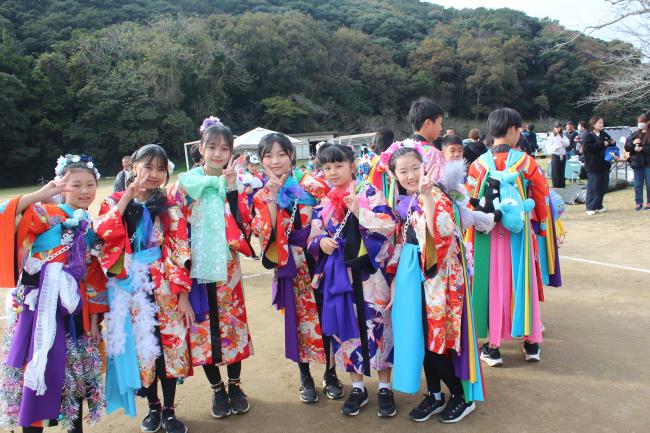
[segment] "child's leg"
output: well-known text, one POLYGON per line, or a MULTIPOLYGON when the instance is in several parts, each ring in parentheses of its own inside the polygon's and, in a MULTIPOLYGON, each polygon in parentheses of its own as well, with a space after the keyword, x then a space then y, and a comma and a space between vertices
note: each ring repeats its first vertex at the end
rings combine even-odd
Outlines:
MULTIPOLYGON (((427 351, 428 358, 431 364, 431 368, 435 371, 435 373, 445 384, 448 388, 452 396, 463 396, 464 394, 461 380, 455 375, 454 367, 452 361, 446 356, 427 351)), ((440 385, 438 382, 438 389, 440 389, 440 385)))
POLYGON ((231 364, 230 363, 227 367, 227 372, 229 380, 230 381, 236 381, 240 379, 242 365, 241 361, 231 364))
POLYGON ((391 388, 390 381, 391 383, 391 378, 392 368, 387 368, 382 370, 378 371, 379 381, 379 389, 385 388, 389 389, 391 388))
POLYGON ((213 387, 213 388, 221 383, 222 379, 220 374, 219 367, 212 365, 202 365, 203 369, 206 376, 208 380, 213 387))
POLYGON ((425 355, 423 365, 424 371, 427 384, 427 389, 429 393, 435 395, 437 400, 441 400, 441 378, 437 369, 436 368, 435 354, 429 350, 425 350, 425 355))
POLYGON ((83 399, 79 399, 79 411, 78 416, 74 423, 73 429, 68 432, 71 433, 83 433, 83 399))
POLYGON ((157 377, 149 387, 145 388, 145 395, 147 399, 150 406, 155 405, 160 405, 160 401, 158 395, 158 389, 157 384, 158 382, 157 377))
POLYGON ((240 377, 242 364, 239 362, 227 365, 228 381, 228 394, 232 413, 237 414, 242 414, 249 411, 250 407, 245 394, 242 390, 240 377))
POLYGON ((42 428, 44 427, 22 427, 22 432, 25 433, 42 433, 44 429, 42 428))
POLYGON ((169 378, 165 377, 160 379, 163 396, 163 405, 164 409, 174 410, 175 396, 177 382, 175 378, 169 378))

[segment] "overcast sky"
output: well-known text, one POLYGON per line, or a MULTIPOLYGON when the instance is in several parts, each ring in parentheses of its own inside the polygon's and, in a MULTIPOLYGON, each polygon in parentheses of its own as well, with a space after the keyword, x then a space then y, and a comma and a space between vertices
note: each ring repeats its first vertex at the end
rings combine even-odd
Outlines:
MULTIPOLYGON (((523 11, 529 15, 540 18, 548 17, 557 20, 566 27, 572 30, 584 31, 587 26, 599 24, 608 20, 610 16, 608 5, 605 0, 477 0, 425 0, 445 7, 464 8, 475 8, 479 7, 494 8, 501 8, 506 7, 523 11)), ((613 30, 604 30, 594 33, 593 36, 608 40, 625 38, 613 30)))

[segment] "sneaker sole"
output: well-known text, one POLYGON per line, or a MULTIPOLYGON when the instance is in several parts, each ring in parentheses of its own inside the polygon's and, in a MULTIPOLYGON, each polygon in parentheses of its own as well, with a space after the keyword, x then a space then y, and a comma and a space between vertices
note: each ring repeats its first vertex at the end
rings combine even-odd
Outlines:
MULTIPOLYGON (((188 431, 187 426, 185 426, 185 429, 183 433, 187 433, 188 431)), ((164 430, 167 431, 167 429, 164 430)))
POLYGON ((378 417, 384 418, 387 417, 394 417, 397 413, 397 409, 395 409, 392 413, 388 414, 380 414, 382 413, 378 412, 378 417))
POLYGON ((232 411, 229 411, 227 414, 223 415, 217 415, 213 412, 211 410, 211 416, 216 419, 222 419, 227 417, 231 415, 232 413, 232 411))
POLYGON ((541 352, 541 348, 537 354, 528 354, 523 348, 523 350, 525 354, 525 358, 526 362, 540 362, 541 358, 540 359, 541 352))
POLYGON ((306 404, 313 404, 318 402, 319 400, 319 398, 317 394, 316 393, 315 400, 308 400, 302 397, 302 395, 300 395, 300 401, 306 404))
POLYGON ((417 422, 424 422, 430 419, 432 416, 440 413, 445 409, 446 405, 438 408, 433 411, 426 416, 422 418, 417 418, 409 417, 412 421, 417 422))
POLYGON ((488 366, 493 367, 502 367, 503 363, 502 359, 495 360, 491 358, 481 355, 480 357, 481 361, 485 362, 488 366))
POLYGON ((162 422, 161 422, 156 430, 146 430, 142 427, 141 426, 141 431, 145 433, 155 433, 159 431, 162 427, 162 422))
POLYGON ((241 415, 246 413, 249 412, 250 408, 250 404, 248 404, 246 408, 244 410, 240 411, 235 411, 231 409, 232 414, 235 415, 241 415))
POLYGON ((323 381, 323 388, 324 386, 323 392, 327 397, 328 399, 333 400, 338 400, 345 396, 345 392, 343 390, 341 394, 341 395, 338 396, 330 394, 325 387, 326 387, 326 383, 327 382, 323 381))
POLYGON ((471 406, 467 407, 460 415, 460 416, 452 420, 439 420, 443 423, 448 424, 455 423, 459 422, 476 409, 476 405, 474 401, 471 406))
POLYGON ((362 401, 360 405, 358 410, 356 412, 350 413, 347 414, 343 412, 343 409, 341 409, 341 414, 345 415, 346 416, 355 416, 359 414, 360 413, 360 409, 365 406, 368 402, 369 401, 367 397, 364 401, 362 401))

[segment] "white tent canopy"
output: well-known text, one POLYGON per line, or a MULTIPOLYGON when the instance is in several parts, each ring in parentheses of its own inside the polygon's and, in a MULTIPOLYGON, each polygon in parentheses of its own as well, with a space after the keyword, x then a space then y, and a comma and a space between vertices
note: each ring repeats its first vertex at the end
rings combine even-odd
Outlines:
MULTIPOLYGON (((241 135, 234 139, 234 149, 236 150, 248 148, 254 148, 256 149, 260 141, 265 135, 276 132, 274 131, 259 127, 256 128, 241 135)), ((295 145, 301 143, 301 141, 290 136, 287 136, 291 141, 295 145)))

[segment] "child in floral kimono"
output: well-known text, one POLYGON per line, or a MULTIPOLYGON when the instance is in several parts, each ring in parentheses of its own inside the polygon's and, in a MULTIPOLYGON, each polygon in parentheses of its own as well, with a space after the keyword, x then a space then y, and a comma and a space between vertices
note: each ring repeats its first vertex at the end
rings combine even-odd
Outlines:
POLYGON ((321 336, 320 315, 322 308, 322 293, 313 289, 311 284, 313 261, 306 253, 313 208, 330 189, 325 182, 308 174, 303 174, 293 168, 295 150, 290 140, 284 134, 272 133, 262 138, 258 148, 258 153, 269 178, 268 184, 256 194, 253 201, 254 215, 252 226, 254 234, 260 239, 262 247, 262 263, 266 268, 275 269, 273 292, 273 304, 284 313, 285 356, 298 364, 301 376, 300 399, 306 403, 314 403, 319 400, 310 371, 310 363, 327 364, 324 380, 324 392, 331 400, 343 397, 343 389, 329 360, 329 338, 321 336))
POLYGON ((443 423, 456 423, 475 410, 474 400, 483 400, 483 393, 477 341, 473 326, 469 288, 469 275, 466 259, 460 210, 445 185, 455 186, 446 180, 456 174, 456 184, 462 184, 464 177, 464 165, 462 161, 445 164, 440 173, 440 183, 433 180, 440 168, 432 166, 425 174, 424 167, 425 152, 418 142, 412 147, 405 143, 395 143, 381 155, 389 160, 390 173, 395 177, 400 194, 396 211, 398 218, 398 232, 396 249, 387 270, 396 275, 392 285, 392 315, 394 346, 394 388, 402 392, 415 393, 419 390, 422 365, 424 368, 428 391, 424 399, 409 415, 412 420, 422 422, 437 414, 443 423), (451 394, 447 405, 441 390, 441 381, 445 382, 451 394))
POLYGON ((239 252, 251 257, 254 253, 248 241, 249 235, 250 216, 246 194, 237 190, 237 175, 233 167, 233 135, 229 128, 214 117, 208 117, 201 126, 201 141, 199 147, 204 163, 181 176, 168 195, 180 209, 183 221, 187 223, 191 236, 191 265, 192 289, 190 293, 190 301, 195 320, 190 329, 190 352, 193 366, 202 366, 212 388, 212 417, 223 418, 231 414, 242 414, 248 412, 250 406, 240 385, 241 361, 253 354, 243 293, 239 252), (225 365, 228 373, 228 389, 224 386, 219 369, 220 365, 225 365))
POLYGON ((99 324, 102 313, 108 312, 106 297, 106 280, 93 253, 96 240, 86 211, 95 198, 99 175, 91 158, 84 155, 66 155, 57 161, 56 178, 38 191, 0 204, 0 234, 2 255, 0 262, 0 287, 16 287, 11 293, 11 305, 1 348, 0 401, 0 426, 8 429, 21 425, 23 432, 41 432, 44 427, 60 424, 69 431, 82 432, 82 401, 86 399, 90 412, 85 418, 94 425, 103 414, 104 400, 99 324), (44 203, 59 195, 63 196, 65 204, 57 205, 44 203), (16 285, 14 269, 18 269, 19 278, 16 285))
POLYGON ((331 190, 314 211, 308 251, 318 260, 314 284, 323 293, 322 334, 332 337, 332 349, 337 367, 350 373, 353 387, 341 410, 344 415, 357 415, 362 407, 368 403, 368 393, 363 381, 363 375, 369 376, 371 369, 379 372, 378 415, 390 417, 397 413, 390 384, 392 361, 392 337, 389 312, 385 310, 390 298, 390 289, 384 274, 384 264, 390 256, 392 245, 388 240, 394 232, 395 222, 383 194, 368 183, 354 181, 355 163, 353 150, 348 146, 324 144, 319 150, 318 157, 325 176, 332 186, 331 190))
POLYGON ((187 228, 179 208, 174 202, 169 201, 162 187, 169 179, 170 171, 168 158, 163 148, 153 143, 139 148, 132 157, 135 179, 124 192, 114 193, 102 203, 96 226, 97 235, 106 242, 99 260, 108 278, 108 300, 111 311, 107 316, 107 345, 108 363, 106 377, 107 413, 123 408, 126 414, 135 416, 135 393, 146 396, 149 404, 149 414, 142 420, 141 428, 142 432, 156 432, 161 426, 169 433, 185 433, 187 429, 176 417, 174 407, 176 383, 189 375, 191 369, 186 335, 194 317, 188 298, 191 285, 188 269, 191 254, 187 242, 187 228), (158 381, 163 389, 163 405, 158 398, 158 381))

